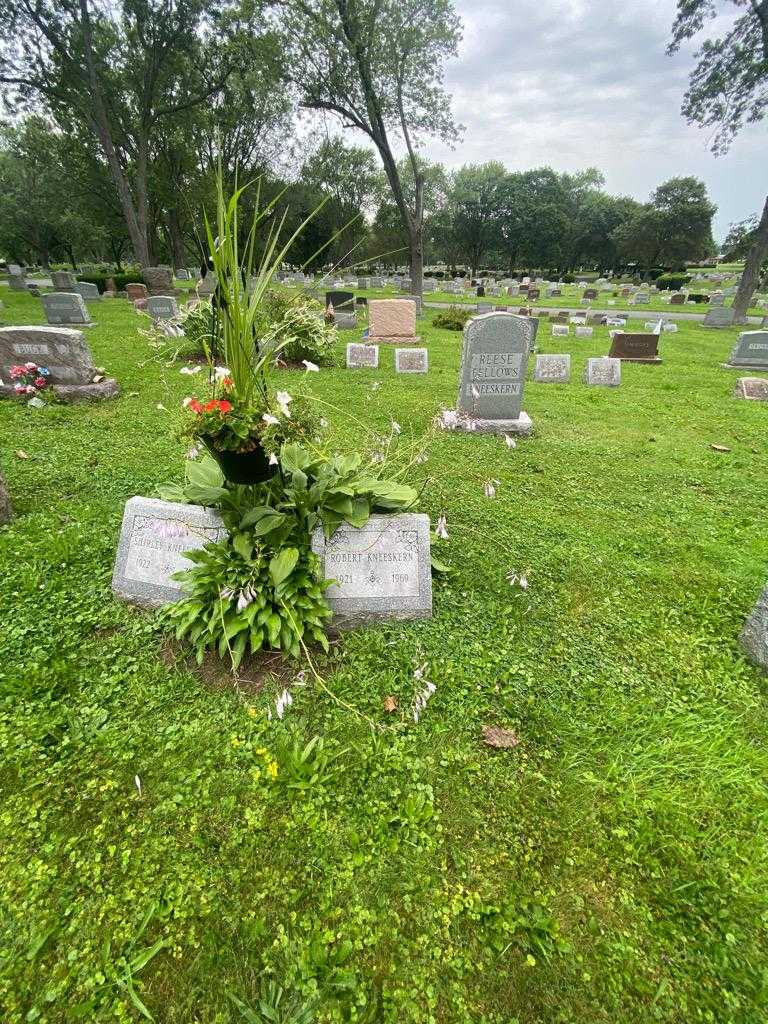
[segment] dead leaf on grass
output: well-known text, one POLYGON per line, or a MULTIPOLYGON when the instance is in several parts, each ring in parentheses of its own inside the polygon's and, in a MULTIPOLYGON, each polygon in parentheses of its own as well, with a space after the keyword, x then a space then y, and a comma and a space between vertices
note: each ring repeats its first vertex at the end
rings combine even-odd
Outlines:
POLYGON ((519 743, 519 738, 515 731, 496 726, 483 725, 482 729, 483 739, 486 744, 492 747, 500 749, 514 749, 519 743))
POLYGON ((392 696, 387 696, 384 700, 383 707, 386 712, 391 713, 397 710, 398 704, 396 698, 392 696))

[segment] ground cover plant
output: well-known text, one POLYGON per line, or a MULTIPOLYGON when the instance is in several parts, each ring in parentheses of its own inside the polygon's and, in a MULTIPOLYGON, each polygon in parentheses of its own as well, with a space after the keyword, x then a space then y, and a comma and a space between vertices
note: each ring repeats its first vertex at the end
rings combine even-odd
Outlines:
MULTIPOLYGON (((175 651, 158 619, 115 602, 108 587, 124 502, 179 476, 184 449, 171 430, 191 378, 155 359, 137 330, 141 321, 125 300, 104 300, 88 337, 96 362, 120 381, 122 397, 104 404, 29 408, 17 401, 0 402, 0 464, 10 487, 17 519, 0 533, 0 1019, 7 1022, 126 1021, 215 1024, 244 1021, 356 1021, 524 1024, 759 1021, 766 1014, 766 681, 742 659, 735 637, 766 576, 765 490, 768 471, 766 407, 731 398, 736 373, 719 368, 738 334, 685 323, 661 341, 662 366, 623 365, 620 389, 588 389, 579 382, 586 358, 609 350, 605 327, 588 340, 538 333, 541 350, 573 354, 570 386, 526 384, 525 403, 537 433, 510 450, 501 438, 436 434, 424 468, 433 481, 421 499, 433 522, 444 512, 448 537, 437 546, 455 570, 435 583, 435 618, 349 633, 311 668, 234 685, 211 682, 175 651), (484 725, 514 734, 507 750, 485 744, 484 725)), ((388 435, 396 421, 404 443, 428 430, 436 409, 455 405, 461 335, 433 328, 430 310, 417 327, 431 354, 427 376, 396 376, 387 346, 376 371, 345 371, 342 346, 360 331, 339 333, 337 367, 312 376, 316 394, 388 435)), ((5 323, 43 323, 39 300, 3 290, 5 323)), ((330 414, 328 430, 339 449, 360 445, 360 423, 330 414)), ((298 373, 286 368, 275 380, 290 389, 298 373)))

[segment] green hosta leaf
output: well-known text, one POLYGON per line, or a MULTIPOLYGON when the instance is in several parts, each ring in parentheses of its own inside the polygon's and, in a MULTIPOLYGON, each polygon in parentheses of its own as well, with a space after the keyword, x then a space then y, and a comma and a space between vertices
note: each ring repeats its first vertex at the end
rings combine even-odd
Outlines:
POLYGON ((202 486, 195 484, 191 484, 186 487, 185 492, 186 500, 191 503, 198 504, 208 507, 214 507, 220 504, 223 497, 227 495, 226 489, 222 488, 202 486))
POLYGON ((263 516, 253 527, 251 531, 253 536, 265 536, 280 527, 286 521, 286 516, 281 513, 273 512, 268 515, 263 516))
POLYGON ((442 562, 431 553, 431 566, 432 570, 438 573, 445 574, 450 573, 454 571, 452 567, 442 562))
POLYGON ((354 514, 354 504, 352 498, 339 494, 328 494, 325 499, 325 504, 327 507, 345 517, 354 514))
POLYGON ((240 525, 242 530, 253 525, 259 521, 265 516, 275 514, 275 510, 269 506, 264 505, 257 506, 249 510, 242 518, 240 525))
POLYGON ((185 490, 181 485, 173 483, 168 483, 157 486, 156 491, 160 498, 166 501, 182 503, 188 503, 189 500, 185 490))
POLYGON ((185 473, 188 483, 206 488, 223 489, 224 476, 217 462, 209 454, 204 453, 196 460, 187 460, 185 473))
POLYGON ((279 586, 291 573, 297 564, 299 556, 298 548, 288 547, 283 549, 275 556, 271 559, 269 567, 270 574, 275 586, 279 586))
POLYGON ((297 470, 304 470, 312 463, 312 456, 297 444, 294 443, 283 446, 280 457, 280 461, 284 469, 292 473, 297 470))
POLYGON ((370 502, 368 498, 364 496, 358 496, 353 501, 353 508, 351 513, 345 516, 346 521, 352 526, 358 528, 363 527, 370 517, 370 502))
POLYGON ((373 497, 373 503, 376 507, 388 510, 412 505, 416 502, 418 495, 416 490, 408 485, 386 480, 376 481, 375 485, 370 488, 369 492, 373 497))
POLYGON ((243 533, 235 533, 232 539, 233 548, 242 559, 247 562, 251 561, 253 546, 251 541, 247 534, 243 533))

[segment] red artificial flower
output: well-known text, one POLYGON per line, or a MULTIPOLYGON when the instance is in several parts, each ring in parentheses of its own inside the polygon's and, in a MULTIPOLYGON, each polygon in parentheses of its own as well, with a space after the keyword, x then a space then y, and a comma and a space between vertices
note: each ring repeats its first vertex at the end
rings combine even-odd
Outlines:
POLYGON ((221 400, 218 402, 218 406, 220 413, 225 414, 231 411, 233 407, 231 402, 225 400, 221 400))
POLYGON ((41 389, 46 387, 47 382, 44 377, 39 377, 34 380, 34 385, 37 389, 41 389))

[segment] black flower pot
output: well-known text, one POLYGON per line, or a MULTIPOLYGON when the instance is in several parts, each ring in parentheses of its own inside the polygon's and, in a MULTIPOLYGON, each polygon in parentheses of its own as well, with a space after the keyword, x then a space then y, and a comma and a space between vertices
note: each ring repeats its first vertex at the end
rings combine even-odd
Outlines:
POLYGON ((212 444, 206 442, 206 446, 218 463, 227 481, 237 484, 252 485, 266 481, 273 476, 276 470, 276 465, 270 465, 268 456, 260 445, 251 451, 243 452, 216 449, 212 444))

